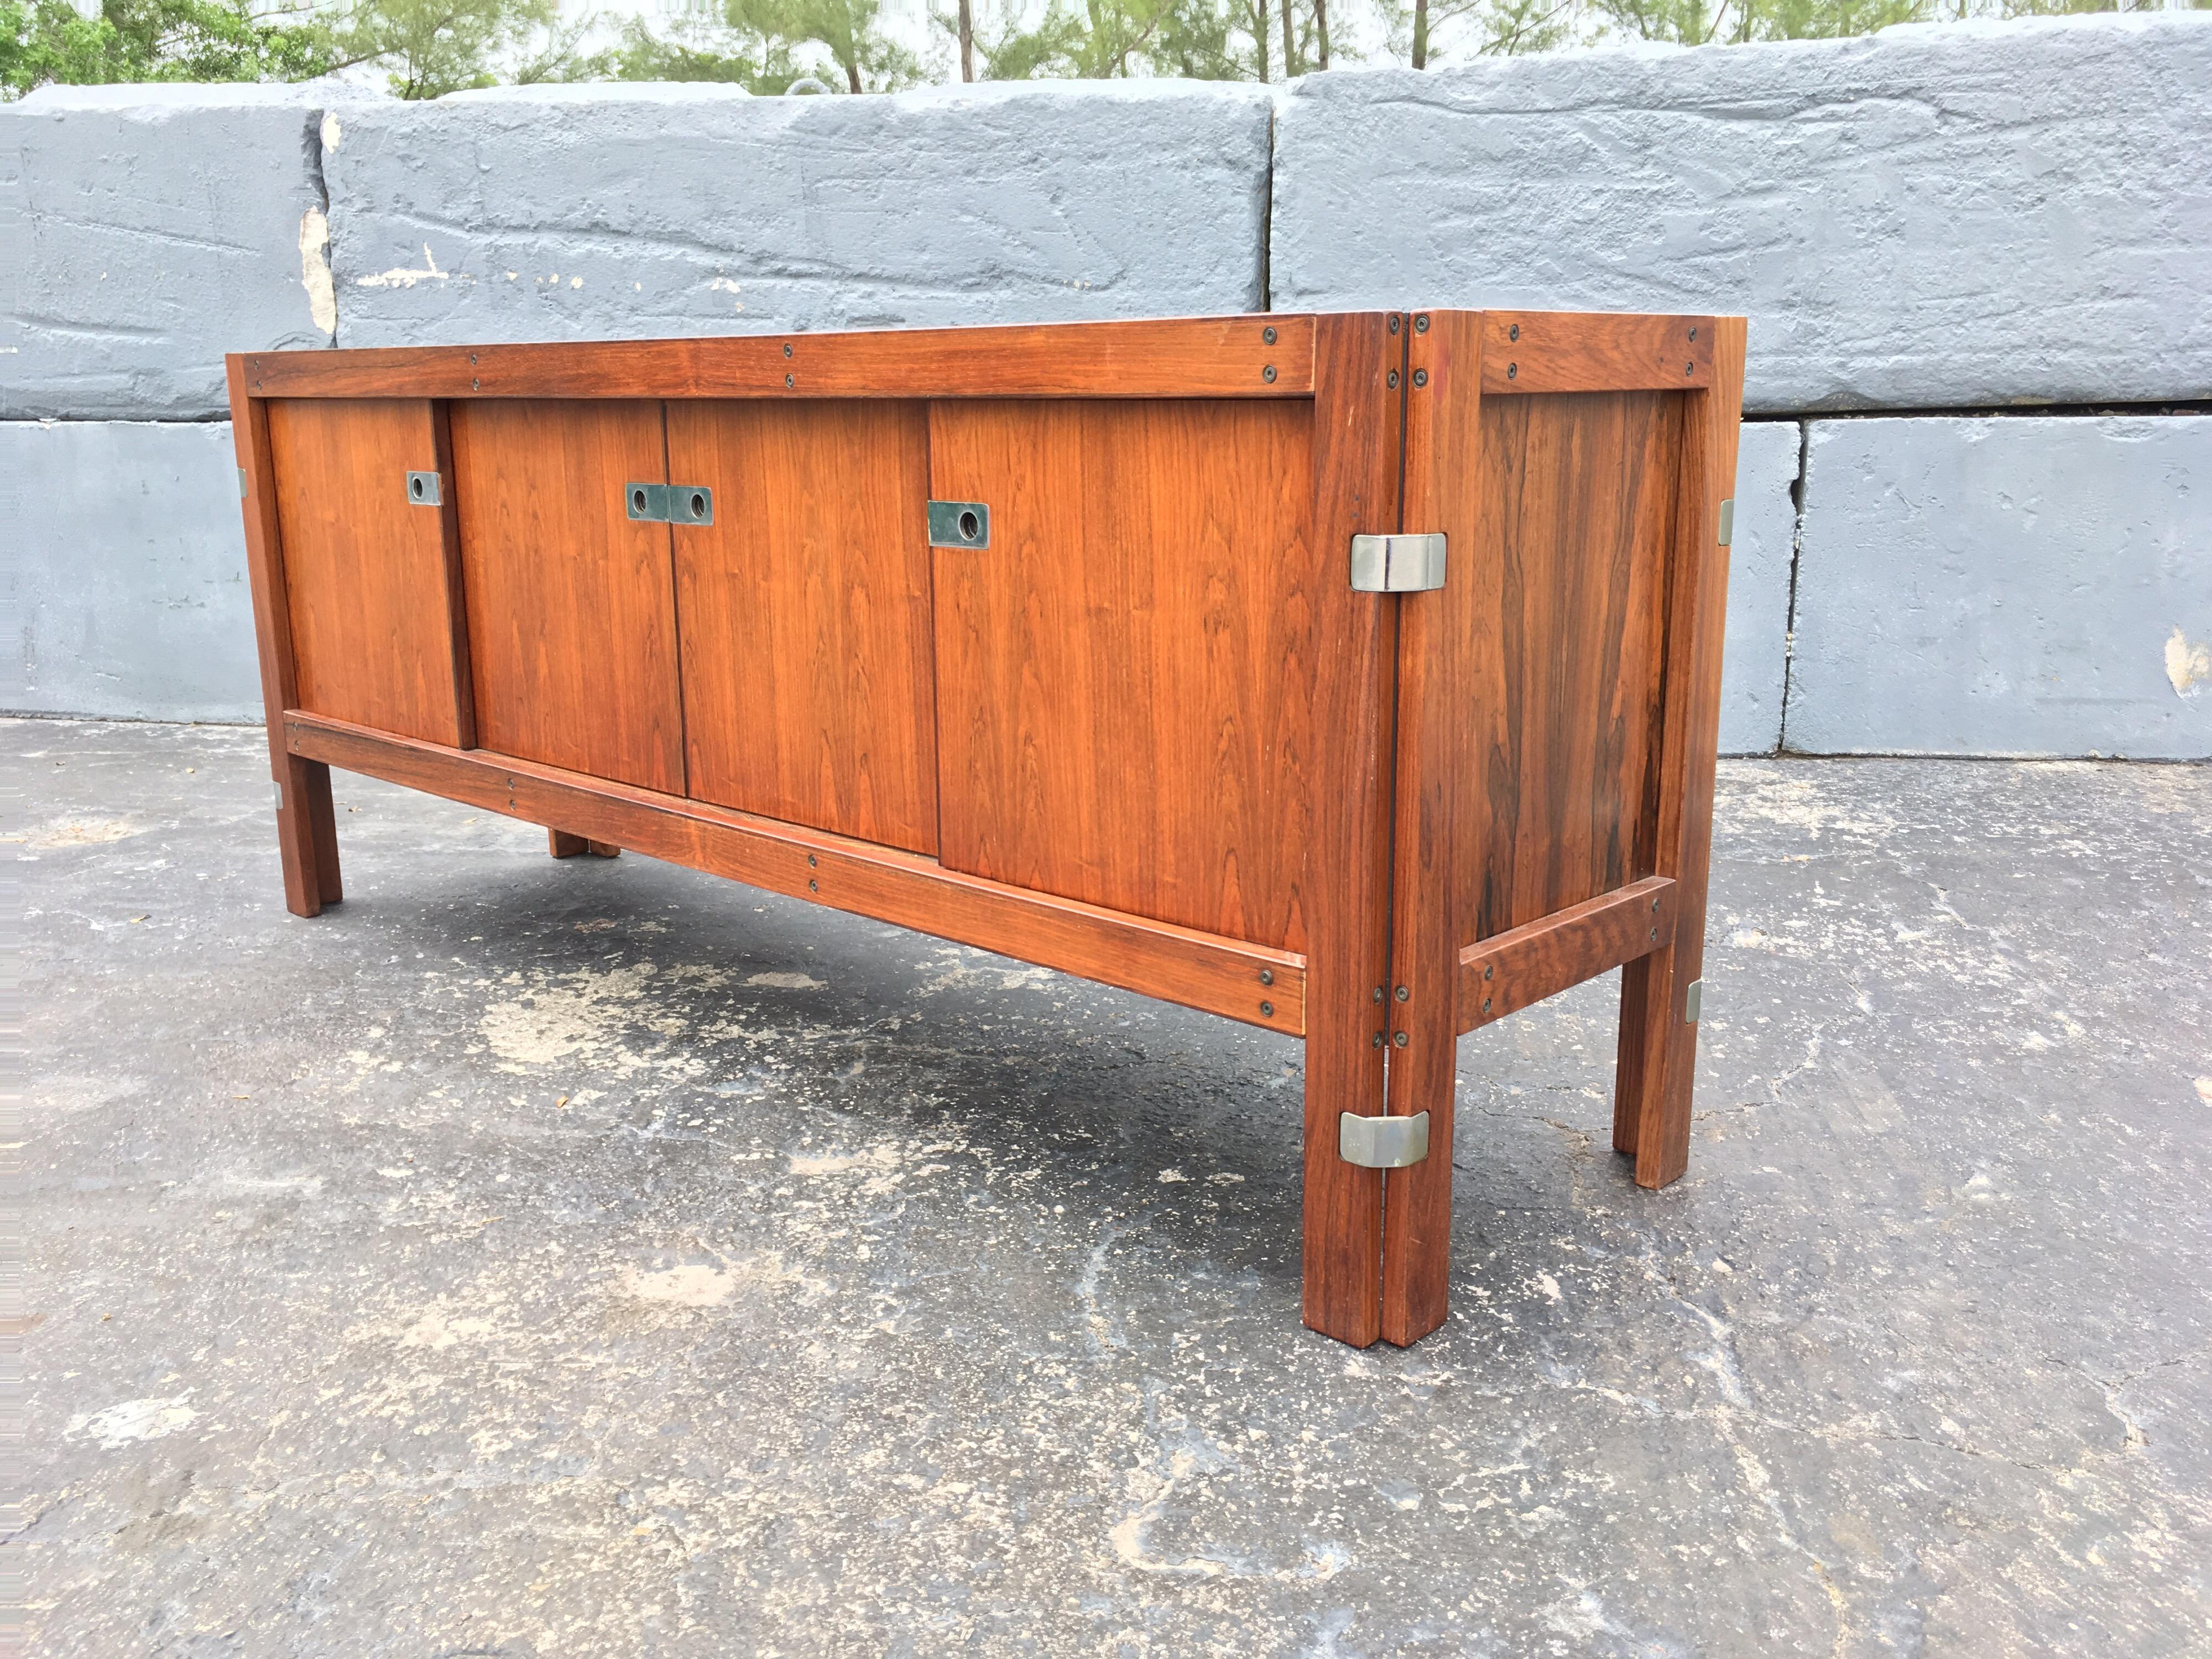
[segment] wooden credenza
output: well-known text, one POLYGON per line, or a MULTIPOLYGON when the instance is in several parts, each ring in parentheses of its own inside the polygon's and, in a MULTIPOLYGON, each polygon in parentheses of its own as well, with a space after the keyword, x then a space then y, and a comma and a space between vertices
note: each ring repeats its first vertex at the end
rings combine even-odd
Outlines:
POLYGON ((328 768, 343 767, 548 826, 556 851, 628 848, 1304 1038, 1306 1322, 1349 1343, 1412 1342, 1446 1313, 1455 1046, 1462 1034, 1625 963, 1613 1138, 1644 1187, 1674 1180, 1686 1161, 1744 326, 1739 319, 1440 310, 605 343, 250 354, 228 360, 289 908, 311 916, 341 896, 328 768))

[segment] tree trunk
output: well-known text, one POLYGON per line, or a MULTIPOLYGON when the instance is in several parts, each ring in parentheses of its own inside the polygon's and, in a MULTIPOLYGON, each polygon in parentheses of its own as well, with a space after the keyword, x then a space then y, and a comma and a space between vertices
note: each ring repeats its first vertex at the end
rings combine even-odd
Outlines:
POLYGON ((1415 0, 1411 64, 1414 70, 1425 70, 1428 42, 1428 0, 1415 0))
POLYGON ((1281 0, 1281 17, 1285 33, 1283 57, 1286 80, 1296 76, 1300 71, 1291 0, 1281 0))
POLYGON ((1322 72, 1329 69, 1330 49, 1328 20, 1327 0, 1313 0, 1317 33, 1318 67, 1322 72))
POLYGON ((855 60, 846 64, 849 89, 854 94, 860 94, 863 90, 855 60))
POLYGON ((961 72, 963 82, 972 82, 975 79, 973 59, 973 21, 972 0, 959 0, 957 18, 961 72))

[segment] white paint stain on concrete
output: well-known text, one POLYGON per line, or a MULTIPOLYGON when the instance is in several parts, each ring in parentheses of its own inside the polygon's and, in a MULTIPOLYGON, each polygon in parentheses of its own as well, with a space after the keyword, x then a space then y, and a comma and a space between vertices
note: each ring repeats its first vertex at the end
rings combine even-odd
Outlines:
POLYGON ((187 1427, 198 1415, 187 1403, 190 1393, 170 1398, 144 1398, 120 1402, 100 1412, 73 1417, 63 1430, 65 1439, 88 1438, 104 1449, 113 1449, 128 1444, 162 1438, 187 1427))
POLYGON ((339 148, 343 134, 340 120, 336 112, 325 112, 320 125, 320 136, 322 146, 326 152, 336 152, 339 148))
POLYGON ((644 1300, 692 1308, 714 1307, 728 1300, 737 1286, 736 1276, 726 1271, 702 1265, 691 1265, 656 1272, 641 1272, 633 1267, 625 1272, 623 1288, 628 1294, 644 1300))
POLYGON ((2212 681, 2212 643, 2190 641, 2180 626, 2176 625, 2166 643, 2164 653, 2166 676, 2177 696, 2192 696, 2202 684, 2212 681))
POLYGON ((334 337, 337 320, 333 278, 328 258, 329 229, 327 216, 321 210, 309 209, 301 218, 299 238, 303 285, 307 295, 312 321, 319 331, 334 337))
POLYGON ((747 986, 798 990, 825 988, 827 983, 802 972, 776 971, 755 973, 744 981, 747 986))
POLYGON ((143 833, 147 826, 126 818, 86 818, 73 817, 55 820, 27 833, 21 843, 31 851, 111 844, 143 833))

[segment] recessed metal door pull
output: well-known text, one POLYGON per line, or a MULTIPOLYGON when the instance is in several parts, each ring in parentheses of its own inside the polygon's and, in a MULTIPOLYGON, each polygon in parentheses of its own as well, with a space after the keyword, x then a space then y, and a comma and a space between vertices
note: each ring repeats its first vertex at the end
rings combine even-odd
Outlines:
POLYGON ((927 502, 928 541, 933 548, 981 550, 988 549, 990 532, 988 505, 978 502, 932 501, 927 502))

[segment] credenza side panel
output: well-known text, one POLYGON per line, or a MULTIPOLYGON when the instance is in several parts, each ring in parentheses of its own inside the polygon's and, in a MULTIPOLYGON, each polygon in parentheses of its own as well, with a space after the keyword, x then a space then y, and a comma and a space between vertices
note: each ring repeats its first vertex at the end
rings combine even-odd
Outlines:
POLYGON ((938 850, 938 811, 933 678, 927 405, 918 401, 672 401, 667 406, 670 482, 713 490, 714 522, 673 532, 690 793, 692 798, 921 854, 938 850))
POLYGON ((1460 658, 1454 677, 1471 730, 1454 781, 1459 890, 1454 908, 1467 944, 1534 921, 1650 873, 1654 852, 1650 770, 1661 713, 1663 621, 1681 430, 1680 394, 1632 392, 1495 396, 1480 401, 1473 488, 1455 496, 1471 506, 1470 536, 1451 526, 1449 629, 1460 658))
POLYGON ((1313 404, 1190 400, 941 401, 930 405, 930 495, 989 507, 989 547, 933 552, 941 860, 952 869, 1269 946, 1303 951, 1306 924, 1298 897, 1308 834, 1307 732, 1316 652, 1314 583, 1344 574, 1309 546, 1313 404))
POLYGON ((627 483, 665 482, 662 405, 657 402, 489 400, 453 404, 450 418, 479 744, 496 751, 669 793, 684 793, 684 775, 670 527, 665 523, 629 520, 623 502, 627 483))
POLYGON ((269 439, 300 708, 368 726, 457 747, 471 746, 466 645, 450 567, 457 555, 449 507, 451 480, 410 497, 409 473, 443 474, 440 410, 423 399, 276 400, 267 404, 269 439))

